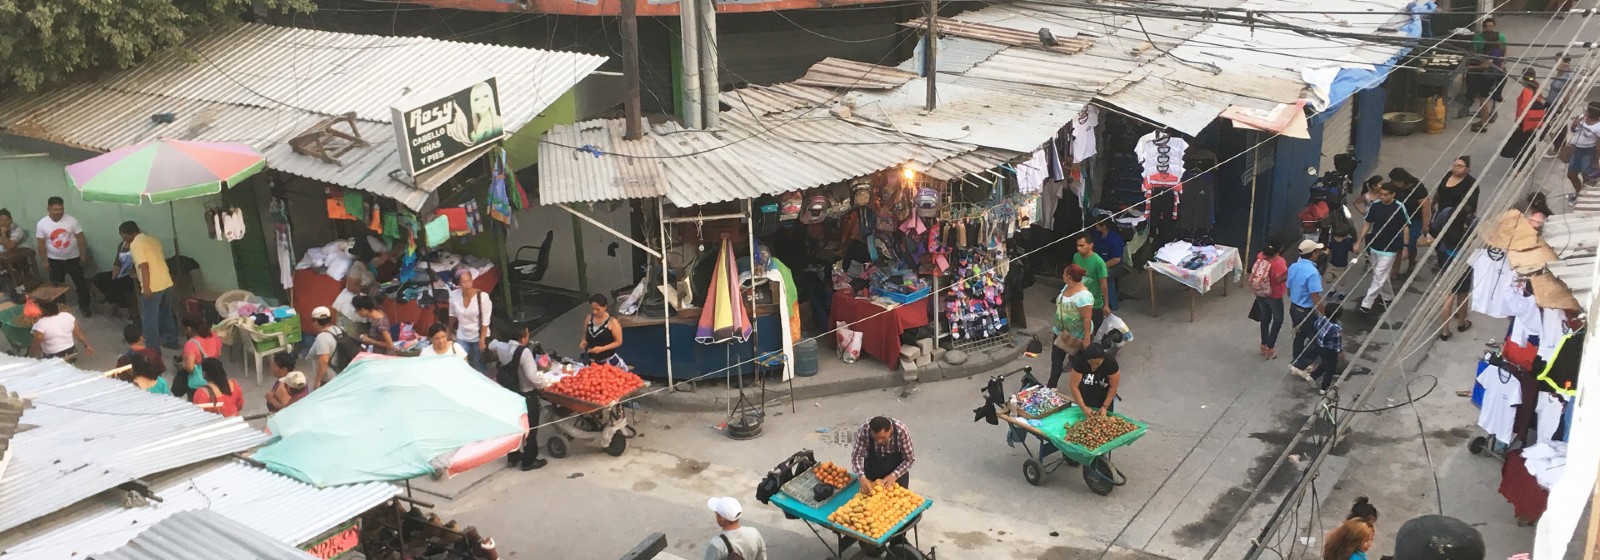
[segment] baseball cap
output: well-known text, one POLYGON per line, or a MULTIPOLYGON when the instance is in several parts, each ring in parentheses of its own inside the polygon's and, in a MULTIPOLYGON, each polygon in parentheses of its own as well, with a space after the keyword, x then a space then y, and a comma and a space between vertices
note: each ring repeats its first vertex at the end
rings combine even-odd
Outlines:
POLYGON ((298 389, 306 386, 306 378, 304 373, 298 371, 294 371, 287 374, 283 379, 283 383, 288 387, 298 389))
POLYGON ((1298 248, 1301 255, 1308 254, 1316 250, 1325 248, 1324 244, 1309 240, 1303 240, 1299 242, 1298 248))
POLYGON ((735 498, 729 497, 714 497, 709 499, 707 505, 709 509, 715 512, 724 519, 730 521, 737 521, 742 514, 742 508, 739 502, 735 498))
POLYGON ((333 315, 331 311, 327 306, 318 306, 312 310, 311 315, 313 319, 324 319, 329 318, 333 315))

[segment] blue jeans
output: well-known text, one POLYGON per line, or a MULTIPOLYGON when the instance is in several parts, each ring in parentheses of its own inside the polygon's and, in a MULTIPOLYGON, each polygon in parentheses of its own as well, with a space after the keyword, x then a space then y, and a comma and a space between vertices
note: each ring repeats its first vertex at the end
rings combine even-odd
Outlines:
POLYGON ((1596 164, 1596 156, 1594 147, 1583 148, 1574 146, 1567 168, 1568 172, 1573 173, 1583 173, 1596 164))
POLYGON ((149 297, 144 295, 141 290, 138 300, 141 317, 140 324, 147 344, 156 346, 177 347, 179 343, 179 336, 175 318, 170 307, 170 289, 152 293, 149 297))
POLYGON ((1418 244, 1423 234, 1423 224, 1420 218, 1411 220, 1405 247, 1410 251, 1408 253, 1410 260, 1415 260, 1418 244))
POLYGON ((1117 278, 1112 277, 1108 277, 1107 282, 1107 294, 1105 294, 1107 305, 1110 310, 1117 310, 1119 306, 1117 278))
POLYGON ((480 350, 478 341, 461 341, 460 344, 466 352, 468 362, 473 368, 481 373, 485 371, 485 367, 482 354, 480 350))
POLYGON ((1294 333, 1292 366, 1304 369, 1316 360, 1318 356, 1315 351, 1306 351, 1312 345, 1315 333, 1312 308, 1291 305, 1289 311, 1291 322, 1291 327, 1294 333))

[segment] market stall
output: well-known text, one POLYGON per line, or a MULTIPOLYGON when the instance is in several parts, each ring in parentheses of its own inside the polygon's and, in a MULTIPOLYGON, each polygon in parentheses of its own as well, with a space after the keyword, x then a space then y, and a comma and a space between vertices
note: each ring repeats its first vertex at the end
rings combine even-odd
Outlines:
POLYGON ((835 324, 844 323, 849 330, 862 333, 860 344, 860 353, 877 358, 893 369, 899 360, 902 332, 929 324, 928 310, 930 301, 926 297, 902 304, 886 300, 878 301, 868 298, 857 298, 845 290, 833 293, 830 319, 835 324))
POLYGON ((1150 303, 1152 316, 1158 314, 1155 277, 1157 273, 1190 288, 1190 322, 1194 320, 1196 298, 1217 286, 1222 286, 1223 297, 1227 295, 1227 278, 1231 273, 1233 282, 1240 281, 1244 268, 1238 249, 1221 245, 1195 244, 1182 240, 1171 242, 1156 251, 1154 258, 1146 265, 1150 288, 1150 303))
MULTIPOLYGON (((671 338, 671 366, 675 371, 701 373, 721 372, 714 378, 755 372, 757 365, 750 362, 755 356, 782 350, 780 337, 768 336, 747 343, 712 346, 696 344, 695 340, 699 316, 675 316, 664 322, 658 318, 618 315, 617 319, 622 325, 625 344, 616 350, 638 375, 654 379, 666 379, 668 374, 667 337, 671 338)), ((783 327, 775 308, 757 310, 754 327, 757 332, 776 333, 783 327)))
POLYGON ((1090 490, 1103 497, 1128 481, 1109 459, 1112 451, 1132 444, 1148 432, 1148 425, 1116 412, 1096 416, 1086 415, 1084 410, 1071 401, 1070 395, 1042 385, 1033 377, 1031 365, 1017 371, 991 377, 980 392, 984 394, 984 402, 977 410, 977 420, 986 420, 991 424, 1005 427, 1007 445, 1021 444, 1029 458, 1023 462, 1023 476, 1030 485, 1041 485, 1044 476, 1063 466, 1082 467, 1082 479, 1090 490), (1021 373, 1021 389, 1013 393, 1005 390, 1005 378, 1021 373), (1030 445, 1029 440, 1036 440, 1037 446, 1030 445))
POLYGON ((917 526, 934 501, 897 485, 880 486, 870 496, 862 491, 859 477, 830 462, 817 463, 811 450, 802 450, 771 471, 757 497, 784 512, 787 516, 803 521, 834 558, 842 558, 852 545, 897 560, 933 560, 933 554, 921 551, 917 526), (823 531, 836 536, 832 543, 822 536, 823 531))

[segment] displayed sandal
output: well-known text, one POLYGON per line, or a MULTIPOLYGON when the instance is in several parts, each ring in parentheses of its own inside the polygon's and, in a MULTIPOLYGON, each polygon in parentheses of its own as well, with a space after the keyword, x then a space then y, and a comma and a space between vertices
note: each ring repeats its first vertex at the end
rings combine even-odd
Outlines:
POLYGON ((1472 328, 1472 322, 1469 320, 1464 323, 1457 325, 1456 330, 1459 332, 1465 332, 1472 328))

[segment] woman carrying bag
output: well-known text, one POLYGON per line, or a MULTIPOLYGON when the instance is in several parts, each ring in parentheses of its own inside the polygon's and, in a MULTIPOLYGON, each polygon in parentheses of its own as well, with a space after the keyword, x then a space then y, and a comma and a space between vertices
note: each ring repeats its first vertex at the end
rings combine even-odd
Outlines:
POLYGON ((212 332, 211 326, 201 319, 190 317, 183 320, 183 328, 190 338, 184 343, 180 364, 175 373, 172 389, 173 394, 182 398, 189 398, 197 388, 207 384, 202 367, 202 361, 221 355, 222 340, 212 332))
POLYGON ((1077 354, 1088 342, 1089 333, 1094 332, 1092 316, 1094 305, 1093 295, 1083 282, 1087 271, 1075 264, 1068 264, 1063 271, 1064 286, 1055 301, 1055 316, 1052 331, 1055 336, 1051 357, 1051 372, 1047 385, 1052 388, 1057 387, 1069 356, 1077 354))

